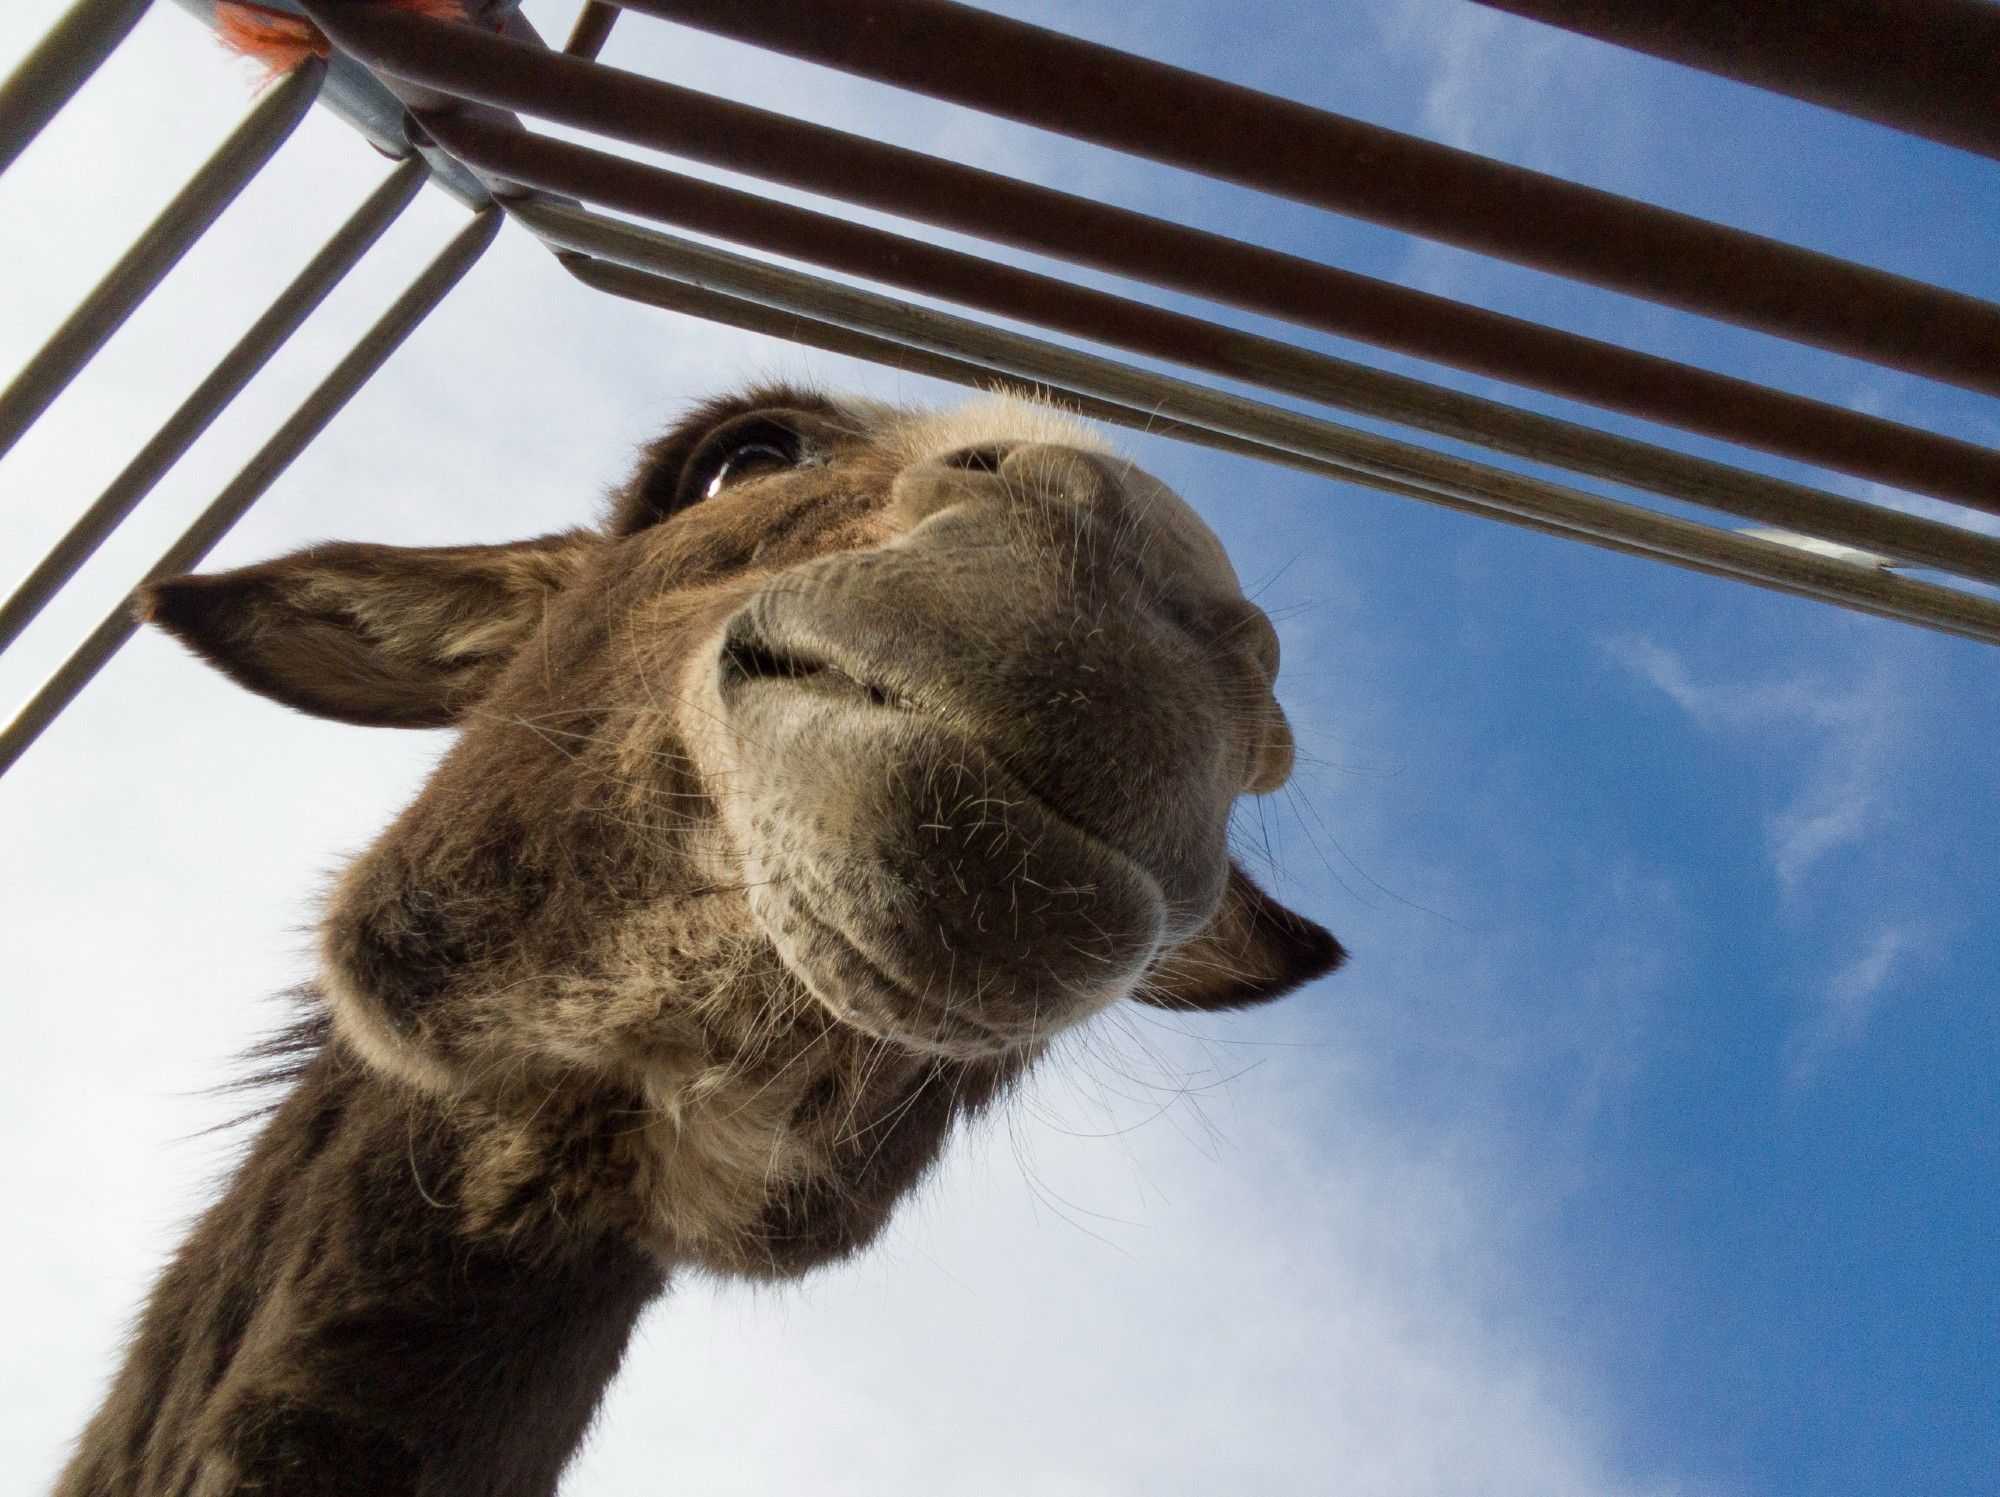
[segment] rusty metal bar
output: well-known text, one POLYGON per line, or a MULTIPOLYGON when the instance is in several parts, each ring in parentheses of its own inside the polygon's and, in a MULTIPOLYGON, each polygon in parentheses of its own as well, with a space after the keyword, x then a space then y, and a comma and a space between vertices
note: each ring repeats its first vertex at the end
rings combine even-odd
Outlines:
MULTIPOLYGON (((364 385, 484 252, 504 217, 491 208, 471 219, 402 293, 211 504, 147 571, 145 581, 186 571, 202 559, 364 385)), ((120 602, 0 732, 0 775, 9 769, 137 629, 129 603, 120 602)))
POLYGON ((591 59, 597 58, 606 44, 620 14, 619 8, 602 0, 587 0, 575 20, 570 34, 562 49, 568 55, 591 59))
POLYGON ((1448 390, 1020 269, 480 119, 428 116, 437 142, 483 174, 650 217, 686 229, 1183 365, 1629 485, 1766 524, 1806 533, 2000 585, 2000 539, 1777 480, 1448 390))
POLYGON ((859 204, 1104 270, 1891 485, 2000 512, 2000 452, 1383 282, 1194 229, 547 51, 532 49, 397 10, 340 0, 304 0, 317 20, 366 63, 416 86, 418 107, 443 108, 450 96, 532 114, 859 204))
POLYGON ((330 238, 40 562, 0 608, 0 652, 5 650, 285 343, 411 203, 429 174, 425 164, 414 157, 394 170, 330 238))
MULTIPOLYGON (((1097 420, 1345 482, 1359 481, 1350 468, 1298 450, 1250 439, 1217 427, 1166 414, 1161 407, 1132 407, 1048 381, 1007 377, 986 366, 810 316, 793 309, 724 294, 706 287, 572 252, 558 251, 558 258, 580 282, 621 298, 981 390, 1011 390, 1055 401, 1097 420)), ((1519 527, 1653 561, 1665 560, 1684 569, 1873 612, 1868 608, 1753 577, 1688 555, 1669 556, 1642 544, 1562 523, 1548 516, 1521 513, 1503 517, 1519 527)), ((1406 495, 1475 516, 1492 517, 1490 510, 1437 493, 1411 491, 1406 495)), ((1385 481, 1371 485, 1387 492, 1403 492, 1385 481)), ((1191 385, 1180 389, 1210 395, 1191 385)), ((1899 621, 1924 623, 1892 614, 1899 621)))
POLYGON ((0 86, 0 172, 4 172, 127 36, 148 8, 151 0, 79 0, 0 86))
POLYGON ((528 199, 505 202, 506 209, 553 246, 684 281, 728 296, 760 302, 993 370, 1004 377, 1063 388, 1328 463, 1349 481, 1509 522, 1523 522, 1717 574, 2000 645, 2000 601, 1825 557, 1769 540, 1731 533, 1117 363, 1091 354, 818 278, 560 204, 528 199))
POLYGON ((1154 435, 1178 439, 1267 460, 1298 465, 1305 460, 1152 412, 1137 410, 1047 382, 1009 378, 983 365, 817 318, 784 307, 751 300, 580 253, 558 249, 555 258, 580 282, 610 295, 719 324, 987 392, 1003 390, 1055 402, 1080 414, 1154 435))
POLYGON ((325 68, 319 60, 311 58, 274 86, 0 395, 0 454, 6 453, 213 223, 291 134, 312 104, 325 68))
MULTIPOLYGON (((618 0, 623 6, 1016 121, 1692 312, 1991 394, 2000 393, 2000 307, 1919 282, 1427 141, 947 0, 618 0)), ((1727 7, 1731 20, 1767 0, 1736 0, 1727 7)), ((1990 81, 1978 104, 1990 122, 1995 98, 1990 81)), ((1796 0, 1773 8, 1798 12, 1823 0, 1796 0)))
POLYGON ((1991 157, 2000 157, 2000 6, 1984 0, 1654 0, 1479 0, 1483 4, 1991 157))

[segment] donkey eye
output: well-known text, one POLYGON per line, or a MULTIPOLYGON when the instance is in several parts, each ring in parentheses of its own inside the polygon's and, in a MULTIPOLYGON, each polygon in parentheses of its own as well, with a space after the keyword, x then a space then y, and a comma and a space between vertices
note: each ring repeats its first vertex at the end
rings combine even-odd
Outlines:
POLYGON ((680 497, 674 509, 715 497, 728 486, 798 466, 806 453, 805 439, 787 424, 761 411, 724 422, 706 436, 680 475, 680 497))
POLYGON ((702 491, 702 498, 711 498, 731 484, 753 477, 794 466, 798 459, 796 444, 789 444, 789 448, 766 440, 751 440, 728 451, 715 466, 702 491))
POLYGON ((705 435, 682 466, 667 513, 673 513, 714 497, 734 485, 794 467, 806 459, 807 440, 791 423, 770 412, 750 412, 724 422, 705 435))

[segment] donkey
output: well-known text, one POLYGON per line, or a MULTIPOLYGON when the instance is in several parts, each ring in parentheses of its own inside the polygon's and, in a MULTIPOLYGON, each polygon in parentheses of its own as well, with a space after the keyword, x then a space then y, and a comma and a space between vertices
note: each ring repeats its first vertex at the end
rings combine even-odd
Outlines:
POLYGON ((233 1178, 155 1286, 115 1381, 57 1489, 61 1497, 217 1497, 238 1493, 517 1497, 553 1493, 644 1309, 677 1270, 787 1280, 862 1249, 937 1157, 956 1124, 994 1103, 1063 1029, 1123 1000, 1201 1011, 1262 1003, 1335 968, 1344 953, 1327 931, 1272 901, 1227 855, 1231 805, 1286 782, 1293 743, 1274 694, 1277 637, 1192 509, 1059 410, 1003 397, 940 413, 767 386, 702 405, 649 447, 602 525, 499 546, 412 549, 334 543, 235 571, 165 580, 141 590, 139 611, 244 687, 345 723, 460 730, 418 797, 341 876, 327 904, 310 1012, 277 1048, 285 1088, 233 1178))

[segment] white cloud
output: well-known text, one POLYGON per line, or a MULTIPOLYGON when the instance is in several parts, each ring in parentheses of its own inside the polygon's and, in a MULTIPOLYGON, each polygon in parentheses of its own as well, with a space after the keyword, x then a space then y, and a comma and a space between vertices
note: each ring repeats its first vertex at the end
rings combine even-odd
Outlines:
POLYGON ((1697 681, 1677 654, 1647 637, 1636 636, 1603 642, 1604 653, 1675 702, 1705 732, 1767 743, 1780 738, 1796 743, 1800 769, 1787 800, 1765 818, 1765 835, 1772 871, 1781 889, 1794 893, 1830 855, 1863 839, 1882 825, 1882 791, 1893 765, 1903 727, 1904 704, 1886 667, 1866 667, 1850 681, 1838 682, 1801 675, 1755 681, 1697 681))
POLYGON ((1828 860, 1876 846, 1895 822, 1889 803, 1906 762, 1907 705, 1888 664, 1861 664, 1845 683, 1802 675, 1752 681, 1696 680, 1678 655, 1644 636, 1603 642, 1605 653, 1667 696, 1704 731, 1796 765, 1782 802, 1763 819, 1769 869, 1794 921, 1821 931, 1803 965, 1826 972, 1808 983, 1805 1009, 1785 1041, 1785 1065, 1794 1085, 1816 1080, 1836 1053, 1858 1044, 1899 980, 1936 959, 1947 939, 1937 919, 1877 906, 1858 936, 1845 910, 1829 918, 1809 896, 1828 860))
MULTIPOLYGON (((1488 1203, 1457 1159, 1375 1125, 1316 1084, 1320 1056, 1223 1091, 1219 1147, 1191 1148, 1181 1107, 1125 1133, 1073 1095, 957 1154, 943 1179, 867 1261, 802 1290, 746 1300, 740 1291, 700 1289, 656 1315, 607 1419, 617 1445, 592 1452, 574 1490, 640 1495, 669 1470, 707 1492, 924 1492, 1207 1493, 1220 1490, 1377 1494, 1625 1491, 1593 1450, 1591 1398, 1535 1348, 1517 1344, 1490 1295, 1505 1273, 1488 1203), (1330 1114, 1316 1140, 1302 1126, 1312 1113, 1330 1114)), ((1075 1058, 1039 1089, 1044 1100, 1087 1090, 1075 1058)), ((1122 1123, 1154 1109, 1143 1097, 1110 1109, 1122 1123)))
MULTIPOLYGON (((1575 180, 1610 185, 1631 162, 1634 126, 1628 109, 1606 108, 1601 99, 1621 64, 1617 53, 1576 34, 1452 0, 1399 0, 1379 7, 1378 32, 1390 53, 1410 62, 1425 81, 1412 133, 1467 151, 1575 180)), ((1438 294, 1490 303, 1494 287, 1534 285, 1534 274, 1456 247, 1418 238, 1404 249, 1395 280, 1438 294)))
POLYGON ((1786 1043, 1787 1072, 1795 1086, 1815 1081, 1840 1052, 1856 1046, 1897 985, 1937 957, 1943 941, 1935 923, 1919 920, 1879 926, 1864 941, 1857 954, 1830 974, 1812 994, 1810 1010, 1796 1024, 1786 1043))

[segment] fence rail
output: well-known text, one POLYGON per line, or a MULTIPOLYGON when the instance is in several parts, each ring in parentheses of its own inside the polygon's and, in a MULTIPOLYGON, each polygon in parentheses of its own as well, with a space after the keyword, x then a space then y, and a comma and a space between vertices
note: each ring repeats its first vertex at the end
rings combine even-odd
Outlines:
POLYGON ((1649 0, 1477 0, 1481 3, 1962 148, 2000 159, 2000 9, 1988 0, 1695 0, 1649 0))

